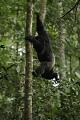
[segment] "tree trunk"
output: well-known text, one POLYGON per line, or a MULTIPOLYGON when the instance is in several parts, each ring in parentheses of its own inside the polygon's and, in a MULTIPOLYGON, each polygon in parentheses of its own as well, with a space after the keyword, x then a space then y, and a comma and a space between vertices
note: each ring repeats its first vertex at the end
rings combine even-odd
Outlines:
MULTIPOLYGON (((46 14, 46 6, 47 0, 41 0, 40 3, 40 17, 44 25, 44 22, 46 14)), ((51 104, 47 101, 49 100, 47 99, 46 99, 45 103, 44 108, 44 112, 47 113, 49 112, 48 106, 51 104)), ((48 90, 48 89, 46 91, 46 87, 47 89, 48 87, 48 85, 45 81, 45 87, 46 85, 45 89, 45 94, 47 92, 48 93, 48 90)), ((46 116, 45 114, 45 119, 47 120, 48 118, 47 114, 46 116)), ((48 94, 47 93, 47 95, 46 98, 48 98, 48 94)))
MULTIPOLYGON (((65 39, 65 27, 62 19, 60 22, 59 20, 59 53, 60 67, 60 72, 62 81, 66 76, 65 67, 65 47, 64 43, 65 39)), ((62 6, 62 2, 60 2, 59 1, 58 6, 59 17, 61 17, 63 12, 62 6)))
POLYGON ((41 0, 40 3, 40 16, 43 23, 44 23, 44 21, 46 13, 46 6, 47 0, 41 0))
MULTIPOLYGON (((32 120, 32 76, 33 62, 32 50, 32 46, 31 43, 25 41, 26 49, 26 63, 25 78, 25 86, 23 87, 25 87, 24 91, 25 93, 25 97, 24 95, 25 100, 24 103, 25 101, 24 106, 24 120, 32 120)), ((27 0, 27 11, 26 26, 26 34, 29 35, 27 34, 32 34, 32 25, 33 13, 33 9, 34 3, 33 5, 34 0, 27 0)))
POLYGON ((78 51, 79 51, 78 55, 79 61, 79 66, 80 64, 80 29, 79 27, 77 32, 78 34, 78 51))
MULTIPOLYGON (((61 21, 59 21, 59 59, 60 65, 59 66, 61 67, 59 68, 60 70, 59 69, 60 72, 61 77, 60 75, 62 81, 63 79, 64 81, 65 76, 66 78, 65 65, 65 47, 64 43, 65 37, 65 31, 64 22, 61 18, 61 21)), ((64 107, 65 103, 65 99, 63 94, 61 92, 60 95, 60 100, 61 108, 60 119, 62 120, 66 120, 66 117, 64 113, 66 112, 64 112, 65 110, 65 105, 64 107)), ((63 13, 63 11, 62 2, 59 2, 58 5, 58 13, 59 17, 61 17, 63 13)), ((63 87, 62 90, 63 92, 63 87)))

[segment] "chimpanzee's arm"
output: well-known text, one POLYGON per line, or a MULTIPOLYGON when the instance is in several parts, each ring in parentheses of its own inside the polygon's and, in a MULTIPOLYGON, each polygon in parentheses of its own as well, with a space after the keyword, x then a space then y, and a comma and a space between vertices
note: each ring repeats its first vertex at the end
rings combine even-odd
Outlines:
POLYGON ((26 40, 30 42, 35 46, 37 45, 38 47, 40 44, 40 42, 34 37, 30 35, 29 35, 25 37, 26 40))
POLYGON ((45 64, 41 64, 34 72, 33 70, 33 74, 36 78, 37 77, 41 75, 45 72, 45 64))
POLYGON ((36 52, 40 51, 41 52, 44 48, 44 41, 45 40, 41 39, 42 38, 38 36, 34 37, 30 35, 29 35, 25 37, 25 39, 33 44, 33 46, 36 50, 36 52), (43 42, 39 41, 42 40, 43 40, 43 42))
POLYGON ((37 18, 36 29, 39 35, 42 35, 46 32, 43 25, 42 20, 41 22, 40 17, 38 13, 37 14, 37 18))

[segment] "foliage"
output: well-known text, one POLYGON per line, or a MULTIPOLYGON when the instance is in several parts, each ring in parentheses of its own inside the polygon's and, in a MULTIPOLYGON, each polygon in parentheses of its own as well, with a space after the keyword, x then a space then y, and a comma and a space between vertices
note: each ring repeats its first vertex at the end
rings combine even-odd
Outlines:
MULTIPOLYGON (((5 45, 5 49, 0 47, 0 120, 21 120, 23 116, 24 104, 24 84, 25 54, 24 38, 25 32, 26 7, 26 1, 24 0, 18 0, 20 1, 14 0, 1 0, 0 3, 0 45, 5 45)), ((37 79, 33 78, 33 120, 61 120, 61 117, 64 116, 64 120, 76 120, 80 119, 80 78, 79 51, 80 45, 78 42, 78 32, 77 32, 79 27, 80 21, 79 12, 80 14, 79 4, 76 12, 76 8, 68 14, 64 19, 63 17, 64 20, 66 31, 65 49, 66 61, 65 72, 66 70, 66 79, 56 84, 52 79, 52 81, 48 81, 40 78, 37 79)), ((56 71, 59 71, 58 42, 58 22, 57 5, 57 1, 55 0, 49 0, 47 4, 47 11, 45 23, 46 28, 51 38, 53 47, 53 50, 56 56, 56 68, 55 66, 56 71)), ((62 0, 63 4, 64 15, 75 3, 75 1, 71 0, 62 0)), ((35 11, 39 11, 39 0, 35 2, 35 11)), ((34 67, 36 67, 38 62, 39 61, 35 62, 37 58, 35 52, 34 53, 34 67)), ((35 33, 34 27, 35 25, 35 16, 34 14, 33 29, 33 33, 35 33)))

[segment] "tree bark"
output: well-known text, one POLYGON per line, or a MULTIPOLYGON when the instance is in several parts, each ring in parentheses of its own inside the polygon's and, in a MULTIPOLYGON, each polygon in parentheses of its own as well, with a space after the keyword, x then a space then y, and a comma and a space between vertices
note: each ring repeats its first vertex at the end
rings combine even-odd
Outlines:
MULTIPOLYGON (((65 39, 65 28, 63 20, 62 19, 59 23, 59 54, 60 68, 60 72, 62 81, 66 76, 65 65, 65 47, 64 43, 65 39)), ((63 11, 62 6, 62 2, 59 2, 58 5, 58 11, 59 17, 62 15, 63 11)))
MULTIPOLYGON (((25 84, 24 88, 25 86, 24 90, 25 94, 24 99, 25 97, 24 106, 24 120, 32 120, 32 76, 33 62, 32 47, 31 43, 30 43, 26 41, 25 40, 26 55, 26 61, 25 76, 25 84)), ((26 26, 26 33, 24 34, 28 34, 26 35, 31 34, 32 34, 32 27, 33 13, 34 0, 27 0, 27 11, 26 26)))
POLYGON ((44 23, 44 21, 46 13, 46 6, 47 0, 41 0, 40 3, 40 16, 43 23, 44 23))
MULTIPOLYGON (((40 1, 40 17, 44 25, 45 16, 46 16, 46 4, 47 4, 47 0, 42 0, 40 1)), ((49 110, 48 110, 48 107, 47 106, 49 106, 50 103, 48 102, 48 99, 46 99, 46 101, 45 100, 44 111, 45 113, 48 113, 49 110)), ((48 119, 48 116, 47 115, 45 115, 45 118, 46 120, 48 119)), ((45 82, 45 86, 48 87, 48 83, 45 82)), ((48 89, 46 90, 46 88, 45 88, 45 94, 46 92, 48 93, 48 89)), ((47 98, 48 96, 46 96, 47 98)), ((48 95, 48 94, 47 94, 48 95)))
MULTIPOLYGON (((60 75, 61 75, 60 78, 62 80, 64 80, 66 76, 65 65, 65 47, 64 43, 65 39, 65 29, 64 22, 61 18, 61 21, 59 21, 59 26, 58 24, 59 30, 59 63, 60 69, 59 67, 60 75)), ((60 94, 60 98, 61 110, 60 119, 62 120, 66 120, 66 117, 64 113, 65 109, 65 105, 64 107, 65 103, 65 99, 63 94, 61 92, 60 94)), ((59 17, 62 16, 63 12, 62 2, 59 2, 58 5, 58 13, 59 17)), ((63 92, 63 87, 62 90, 63 92)))
POLYGON ((80 66, 80 29, 79 27, 77 31, 78 37, 78 54, 79 64, 80 66))

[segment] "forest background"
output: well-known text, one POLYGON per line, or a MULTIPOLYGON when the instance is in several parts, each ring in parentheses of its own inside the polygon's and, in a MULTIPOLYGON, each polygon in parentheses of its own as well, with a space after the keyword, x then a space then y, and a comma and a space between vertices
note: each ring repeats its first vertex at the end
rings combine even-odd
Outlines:
POLYGON ((80 120, 80 4, 79 0, 77 5, 77 0, 41 0, 31 1, 33 0, 18 0, 20 1, 14 0, 1 0, 0 3, 0 120, 36 120, 80 120), (30 44, 26 45, 25 38, 25 31, 27 31, 27 27, 29 23, 29 21, 28 16, 30 12, 32 13, 32 17, 30 15, 32 28, 28 27, 32 30, 31 34, 35 35, 36 31, 35 32, 36 17, 35 13, 36 11, 40 11, 40 13, 42 9, 43 11, 40 16, 46 16, 42 19, 44 20, 44 25, 51 39, 53 51, 55 55, 56 61, 55 67, 55 71, 59 73, 60 77, 60 81, 42 79, 41 77, 35 78, 34 76, 32 79, 31 71, 30 71, 33 67, 36 68, 39 64, 38 60, 37 59, 36 53, 30 44), (32 60, 31 67, 29 70, 28 65, 27 67, 28 60, 32 60), (30 10, 25 8, 31 7, 29 4, 33 6, 32 12, 30 10), (29 49, 30 53, 31 54, 26 54, 29 49), (29 86, 29 81, 31 84, 31 86, 29 86), (28 100, 29 96, 31 98, 28 100), (27 15, 27 20, 26 18, 27 15))

